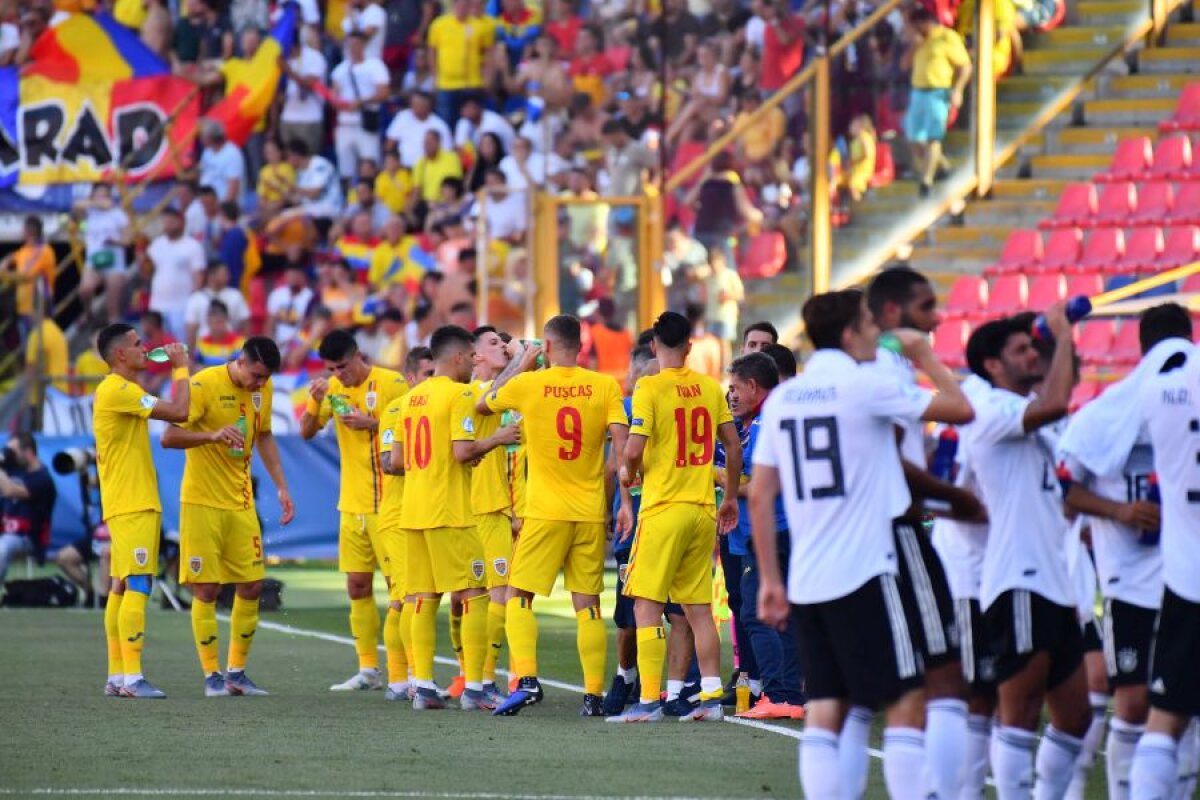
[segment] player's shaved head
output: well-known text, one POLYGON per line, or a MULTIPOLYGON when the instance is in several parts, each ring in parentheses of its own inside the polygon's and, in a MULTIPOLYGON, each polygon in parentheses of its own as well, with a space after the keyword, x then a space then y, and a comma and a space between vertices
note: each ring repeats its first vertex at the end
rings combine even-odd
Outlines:
POLYGON ((126 323, 113 323, 102 329, 97 337, 97 349, 102 359, 111 365, 114 350, 123 343, 124 338, 136 329, 126 323))
POLYGON ((544 326, 544 338, 551 340, 558 346, 554 349, 560 349, 564 351, 578 353, 582 346, 581 337, 581 324, 579 319, 571 315, 563 315, 553 316, 544 326))
POLYGON ((689 345, 692 325, 688 318, 676 312, 667 311, 660 315, 653 324, 654 340, 658 347, 673 350, 680 350, 689 345))
POLYGON ((414 374, 418 372, 422 361, 432 361, 433 357, 430 348, 423 346, 419 346, 411 349, 405 358, 404 371, 410 374, 414 374))
POLYGON ((470 332, 462 327, 454 325, 445 325, 435 330, 431 336, 430 343, 430 350, 434 361, 440 363, 463 351, 472 347, 474 343, 474 338, 470 332))
POLYGON ((324 336, 318 348, 318 355, 325 361, 337 362, 350 358, 358 352, 359 348, 352 332, 347 329, 334 329, 324 336))

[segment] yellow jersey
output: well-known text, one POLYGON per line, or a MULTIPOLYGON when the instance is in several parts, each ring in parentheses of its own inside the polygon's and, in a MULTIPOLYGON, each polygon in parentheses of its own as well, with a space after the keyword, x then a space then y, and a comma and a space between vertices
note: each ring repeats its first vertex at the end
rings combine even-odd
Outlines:
POLYGON ((522 414, 527 466, 527 484, 539 490, 526 493, 525 517, 557 521, 604 522, 606 510, 604 472, 605 446, 609 425, 627 425, 620 387, 614 378, 581 367, 557 367, 520 374, 487 396, 488 407, 496 413, 512 409, 522 414))
POLYGON ((453 441, 475 441, 475 395, 470 386, 452 380, 446 376, 436 376, 423 382, 406 396, 394 433, 395 440, 402 444, 405 475, 401 527, 410 530, 471 527, 474 523, 471 507, 471 487, 470 466, 457 462, 453 453, 453 441))
MULTIPOLYGON (((339 421, 334 421, 341 463, 341 483, 338 506, 339 511, 352 514, 377 513, 382 500, 384 476, 379 459, 379 430, 352 430, 339 421)), ((332 400, 335 396, 348 405, 377 419, 388 404, 408 391, 407 383, 399 373, 378 367, 372 367, 365 379, 357 386, 346 386, 336 377, 330 377, 328 391, 320 406, 318 422, 321 428, 333 417, 332 400)))
POLYGON ((436 51, 435 72, 435 86, 440 91, 458 90, 483 87, 483 59, 485 52, 495 44, 495 25, 491 20, 475 17, 461 21, 452 14, 442 14, 431 22, 427 36, 427 44, 436 51))
POLYGON ((966 49, 962 37, 954 30, 937 25, 917 48, 913 55, 912 74, 912 87, 919 89, 952 89, 955 69, 963 67, 970 63, 970 56, 966 49))
MULTIPOLYGON (((383 479, 383 498, 379 506, 380 529, 395 528, 399 527, 404 487, 404 476, 384 474, 383 479)), ((394 441, 394 432, 403 408, 404 398, 408 395, 403 395, 389 403, 379 418, 379 450, 381 462, 385 453, 390 458, 394 441)))
POLYGON ((95 439, 103 518, 107 520, 119 515, 143 511, 161 511, 156 472, 152 459, 147 420, 158 401, 157 397, 146 392, 137 384, 110 372, 98 385, 93 402, 93 428, 95 439))
POLYGON ((656 375, 640 378, 633 391, 630 434, 648 438, 643 458, 642 499, 639 514, 642 519, 662 510, 670 503, 685 503, 715 507, 714 460, 718 426, 734 421, 720 386, 716 381, 689 368, 664 369, 656 375))
POLYGON ((270 431, 272 408, 273 384, 269 379, 261 390, 252 392, 234 385, 227 364, 201 370, 191 377, 191 396, 188 420, 180 426, 186 430, 211 432, 236 424, 243 418, 245 438, 241 456, 236 456, 227 445, 211 444, 187 449, 181 489, 181 502, 229 510, 253 509, 255 505, 251 477, 251 462, 254 443, 261 429, 270 431))
MULTIPOLYGON (((511 516, 512 506, 508 478, 508 453, 506 447, 500 446, 487 453, 471 472, 471 504, 474 515, 498 512, 511 516)), ((496 433, 502 423, 499 415, 474 415, 475 436, 479 439, 485 439, 496 433)), ((474 405, 491 388, 492 381, 478 381, 471 384, 474 405)))
POLYGON ((393 173, 381 170, 374 180, 374 191, 376 198, 395 214, 401 214, 406 211, 412 186, 411 173, 405 168, 401 167, 393 173))

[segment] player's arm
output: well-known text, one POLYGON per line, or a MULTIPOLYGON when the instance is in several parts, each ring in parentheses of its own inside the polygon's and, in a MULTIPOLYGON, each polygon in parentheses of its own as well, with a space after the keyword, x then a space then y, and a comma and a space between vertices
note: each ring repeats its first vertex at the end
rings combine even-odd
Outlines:
MULTIPOLYGON (((542 348, 538 346, 516 351, 506 367, 494 381, 489 391, 480 397, 476 405, 476 410, 480 415, 489 416, 507 408, 499 394, 499 390, 503 387, 517 375, 531 370, 536 367, 538 357, 542 352, 542 348)), ((516 347, 520 347, 519 342, 516 347)))
POLYGON ((921 467, 901 458, 905 478, 911 492, 924 498, 942 501, 950 505, 953 518, 966 521, 986 522, 986 510, 976 496, 969 491, 942 480, 933 475, 921 467))
POLYGON ((1160 509, 1156 504, 1141 500, 1128 503, 1123 503, 1108 499, 1096 494, 1079 482, 1072 482, 1065 499, 1068 507, 1079 513, 1113 520, 1134 528, 1145 530, 1156 530, 1161 526, 1160 509))
POLYGON ((965 424, 974 420, 974 411, 955 377, 935 356, 927 338, 916 330, 899 329, 892 332, 902 344, 904 355, 926 374, 934 385, 936 393, 920 418, 924 420, 954 424, 965 424))
POLYGON ((322 406, 328 391, 328 382, 326 378, 317 378, 310 384, 309 389, 310 396, 300 420, 300 434, 306 440, 310 440, 321 430, 328 421, 328 417, 323 415, 322 406))
POLYGON ((510 425, 499 428, 495 434, 482 440, 470 440, 454 441, 452 445, 455 459, 460 463, 469 463, 478 460, 496 448, 502 446, 520 444, 520 425, 510 425))
POLYGON ((166 428, 161 437, 161 445, 167 449, 189 449, 205 445, 216 444, 229 447, 239 447, 244 444, 244 440, 240 432, 231 425, 214 431, 187 430, 175 423, 166 428))
POLYGON ((1036 397, 1025 407, 1023 419, 1024 432, 1028 433, 1065 417, 1069 410, 1070 395, 1074 385, 1074 347, 1072 337, 1071 325, 1066 316, 1065 303, 1057 303, 1045 312, 1046 321, 1055 340, 1055 349, 1041 389, 1036 397))
POLYGON ((28 489, 21 480, 10 477, 0 468, 0 496, 7 498, 19 500, 24 500, 29 499, 30 493, 28 489))
POLYGON ((786 624, 789 608, 777 556, 777 535, 775 513, 776 500, 780 492, 779 471, 774 467, 756 463, 752 475, 748 505, 754 550, 758 557, 760 584, 758 600, 758 613, 761 621, 780 629, 786 624))
POLYGON ((627 434, 625 446, 621 449, 622 459, 619 471, 622 485, 628 486, 642 470, 644 453, 648 439, 644 434, 627 434))
POLYGON ((277 490, 277 496, 281 506, 282 512, 280 523, 286 526, 294 517, 295 511, 288 487, 285 473, 282 467, 278 446, 272 431, 268 429, 257 433, 255 444, 260 458, 277 490))
POLYGON ((737 499, 739 491, 743 466, 743 455, 740 438, 733 422, 724 422, 717 427, 717 436, 724 448, 726 461, 724 487, 724 495, 721 506, 718 510, 718 531, 722 534, 726 533, 737 525, 738 515, 737 499))
POLYGON ((172 383, 169 400, 159 399, 150 411, 149 418, 174 423, 184 422, 189 418, 190 400, 190 372, 188 368, 188 352, 181 344, 174 343, 165 346, 172 368, 172 383))

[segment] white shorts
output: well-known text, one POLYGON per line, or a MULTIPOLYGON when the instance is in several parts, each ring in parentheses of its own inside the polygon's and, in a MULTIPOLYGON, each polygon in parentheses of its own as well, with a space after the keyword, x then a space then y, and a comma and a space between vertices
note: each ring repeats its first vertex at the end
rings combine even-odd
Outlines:
POLYGON ((338 170, 341 178, 352 179, 357 176, 359 163, 363 160, 372 159, 378 166, 381 156, 380 134, 376 133, 369 133, 356 126, 338 126, 335 130, 334 140, 338 170))

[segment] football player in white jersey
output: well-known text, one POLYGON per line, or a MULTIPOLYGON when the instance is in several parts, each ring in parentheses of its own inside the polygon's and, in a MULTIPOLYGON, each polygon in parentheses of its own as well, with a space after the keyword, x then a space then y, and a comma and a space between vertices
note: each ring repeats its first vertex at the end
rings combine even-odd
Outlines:
POLYGON ((1193 347, 1167 359, 1157 373, 1147 377, 1140 388, 1141 405, 1154 453, 1154 465, 1162 498, 1160 547, 1162 552, 1164 590, 1153 643, 1149 677, 1150 710, 1145 730, 1137 744, 1131 772, 1131 797, 1135 800, 1168 800, 1179 793, 1177 774, 1184 754, 1180 752, 1180 741, 1192 720, 1200 715, 1200 680, 1196 679, 1200 657, 1200 355, 1193 347))
POLYGON ((976 418, 963 432, 988 512, 989 532, 983 567, 980 599, 998 683, 998 729, 993 738, 992 767, 1000 800, 1033 796, 1036 736, 1043 700, 1049 704, 1050 718, 1037 755, 1037 798, 1063 798, 1091 720, 1082 655, 1082 638, 1063 545, 1066 524, 1052 446, 1044 439, 1040 429, 1066 416, 1074 375, 1074 349, 1063 303, 1045 312, 1056 345, 1049 369, 1044 375, 1027 326, 1006 318, 985 323, 970 336, 966 355, 971 370, 992 386, 974 401, 976 418), (1033 396, 1032 387, 1041 382, 1042 393, 1033 396))
POLYGON ((790 614, 809 699, 805 735, 800 757, 801 783, 808 798, 857 796, 858 786, 844 784, 839 749, 856 745, 838 741, 850 707, 885 709, 884 774, 892 798, 926 798, 921 661, 900 596, 892 523, 912 502, 895 445, 894 423, 927 420, 960 423, 971 420, 972 410, 953 376, 934 357, 925 336, 914 330, 895 331, 909 359, 928 375, 938 391, 936 395, 898 378, 890 371, 859 366, 875 359, 879 330, 860 290, 849 290, 814 296, 802 309, 807 332, 816 350, 802 374, 780 385, 767 399, 762 414, 760 445, 756 448, 749 502, 755 553, 776 554, 775 499, 782 493, 792 542, 788 585, 785 593, 776 557, 760 557, 759 619, 781 626, 790 614))
MULTIPOLYGON (((925 669, 926 709, 926 750, 931 781, 930 792, 944 798, 958 798, 962 788, 968 739, 968 686, 964 678, 954 602, 943 564, 924 528, 923 498, 935 498, 949 504, 952 516, 974 521, 984 517, 979 502, 971 491, 936 478, 928 472, 923 423, 919 422, 896 425, 904 471, 915 500, 895 521, 893 527, 899 561, 901 594, 907 606, 915 610, 920 623, 915 630, 925 669)), ((868 305, 882 331, 908 327, 929 334, 938 326, 937 298, 926 276, 906 266, 883 270, 871 281, 866 294, 868 305)), ((881 347, 876 358, 878 366, 894 371, 899 379, 915 385, 916 376, 910 361, 903 355, 881 347)), ((868 731, 862 714, 854 714, 846 735, 865 737, 868 731)), ((858 784, 865 790, 866 762, 853 767, 859 771, 858 784)))

